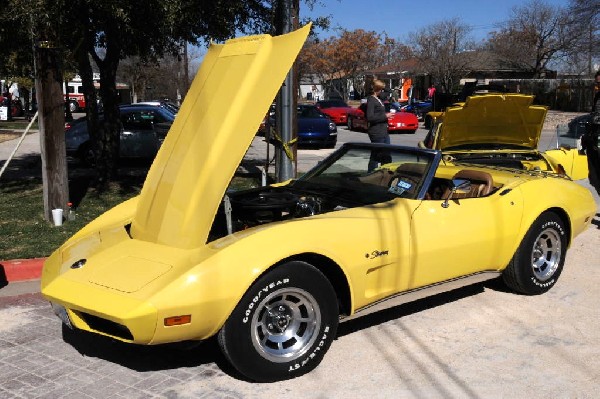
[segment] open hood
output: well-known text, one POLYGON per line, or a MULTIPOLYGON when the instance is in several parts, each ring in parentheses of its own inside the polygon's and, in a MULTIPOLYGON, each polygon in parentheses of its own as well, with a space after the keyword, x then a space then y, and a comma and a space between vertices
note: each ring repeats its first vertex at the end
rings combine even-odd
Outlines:
POLYGON ((131 227, 130 233, 133 238, 181 248, 195 248, 205 243, 220 202, 229 183, 252 140, 260 124, 305 41, 310 29, 308 25, 292 33, 280 36, 259 35, 232 39, 221 45, 215 44, 211 45, 175 120, 150 169, 140 195, 139 202, 131 227))
POLYGON ((464 104, 447 108, 443 117, 443 121, 435 147, 441 150, 447 150, 462 149, 478 149, 476 145, 481 145, 481 149, 490 148, 489 145, 501 146, 505 145, 513 150, 517 146, 527 149, 537 150, 538 144, 547 110, 544 106, 532 105, 534 96, 517 94, 487 94, 469 97, 464 104))

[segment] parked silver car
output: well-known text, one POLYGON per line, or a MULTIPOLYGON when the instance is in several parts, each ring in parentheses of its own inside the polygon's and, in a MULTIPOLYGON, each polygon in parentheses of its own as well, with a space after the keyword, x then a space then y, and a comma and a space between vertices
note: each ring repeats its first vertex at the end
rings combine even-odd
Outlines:
MULTIPOLYGON (((134 158, 153 159, 176 117, 164 107, 151 105, 120 105, 120 121, 122 126, 120 136, 120 158, 134 158)), ((65 135, 67 155, 77 159, 88 166, 94 163, 94 158, 86 120, 85 116, 65 125, 65 135)), ((99 118, 103 120, 103 114, 99 118)))

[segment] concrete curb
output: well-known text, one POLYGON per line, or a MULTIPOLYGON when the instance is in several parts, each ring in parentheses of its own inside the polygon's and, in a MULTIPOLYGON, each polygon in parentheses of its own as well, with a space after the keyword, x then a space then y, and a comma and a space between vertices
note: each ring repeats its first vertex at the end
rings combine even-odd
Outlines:
POLYGON ((13 282, 31 280, 40 279, 43 265, 46 258, 35 258, 33 259, 18 259, 14 260, 0 261, 0 279, 3 273, 7 282, 13 282))

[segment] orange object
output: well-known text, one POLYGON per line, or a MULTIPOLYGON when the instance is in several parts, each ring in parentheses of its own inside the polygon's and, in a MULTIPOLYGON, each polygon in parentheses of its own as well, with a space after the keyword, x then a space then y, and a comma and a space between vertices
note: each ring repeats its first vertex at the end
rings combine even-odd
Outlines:
POLYGON ((164 325, 167 326, 173 326, 187 324, 191 323, 191 315, 179 315, 181 316, 176 316, 168 317, 164 319, 164 325))

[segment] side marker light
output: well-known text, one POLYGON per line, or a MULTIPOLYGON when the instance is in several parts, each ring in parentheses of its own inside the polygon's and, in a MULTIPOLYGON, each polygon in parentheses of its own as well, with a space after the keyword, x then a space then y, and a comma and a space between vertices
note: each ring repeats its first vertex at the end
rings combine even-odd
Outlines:
POLYGON ((164 319, 164 325, 167 326, 175 326, 180 325, 187 324, 191 323, 191 315, 181 315, 179 316, 174 316, 168 317, 164 319))

